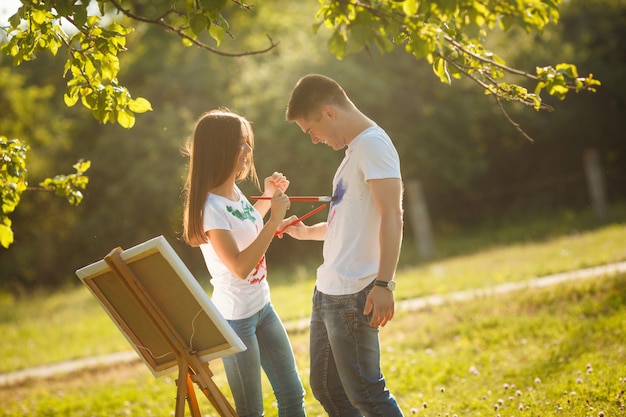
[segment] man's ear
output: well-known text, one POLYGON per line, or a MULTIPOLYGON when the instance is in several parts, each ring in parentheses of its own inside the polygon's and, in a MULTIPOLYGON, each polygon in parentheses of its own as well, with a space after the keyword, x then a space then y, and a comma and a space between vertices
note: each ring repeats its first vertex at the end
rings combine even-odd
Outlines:
POLYGON ((322 110, 324 116, 328 117, 330 119, 334 119, 336 115, 334 106, 330 105, 325 105, 322 110))

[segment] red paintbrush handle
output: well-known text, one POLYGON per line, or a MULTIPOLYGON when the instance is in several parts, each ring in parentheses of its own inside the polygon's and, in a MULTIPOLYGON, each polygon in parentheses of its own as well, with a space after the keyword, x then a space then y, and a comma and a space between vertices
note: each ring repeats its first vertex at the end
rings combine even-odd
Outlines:
MULTIPOLYGON (((331 202, 333 197, 325 196, 291 196, 289 197, 290 201, 304 201, 325 202, 331 202)), ((260 196, 253 196, 249 199, 256 200, 271 200, 272 197, 260 196)))
POLYGON ((302 221, 306 219, 315 214, 323 209, 328 205, 324 204, 307 213, 299 218, 296 219, 288 224, 282 229, 281 230, 276 232, 275 235, 277 235, 282 234, 285 229, 302 221))

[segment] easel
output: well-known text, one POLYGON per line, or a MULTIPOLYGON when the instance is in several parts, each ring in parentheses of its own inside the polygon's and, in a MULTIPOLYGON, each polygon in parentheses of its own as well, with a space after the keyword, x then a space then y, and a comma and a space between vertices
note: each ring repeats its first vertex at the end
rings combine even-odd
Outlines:
POLYGON ((195 352, 190 349, 175 327, 151 297, 121 256, 122 248, 115 248, 103 259, 116 276, 124 285, 135 301, 141 306, 163 338, 169 345, 177 358, 178 370, 176 405, 175 417, 183 417, 185 413, 185 400, 188 404, 192 417, 201 417, 193 384, 196 383, 204 394, 222 417, 238 417, 235 411, 216 385, 212 379, 212 374, 207 363, 200 360, 195 352))

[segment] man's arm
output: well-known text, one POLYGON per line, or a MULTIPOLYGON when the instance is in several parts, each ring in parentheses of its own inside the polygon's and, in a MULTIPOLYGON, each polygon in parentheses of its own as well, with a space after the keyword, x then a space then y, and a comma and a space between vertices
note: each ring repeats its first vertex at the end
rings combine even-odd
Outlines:
MULTIPOLYGON (((368 182, 373 199, 377 209, 381 215, 381 221, 379 233, 380 249, 380 263, 377 279, 387 281, 393 279, 396 271, 402 239, 403 220, 402 201, 402 181, 398 178, 372 180, 368 182)), ((373 312, 370 324, 374 327, 383 326, 394 317, 394 300, 392 292, 382 287, 375 286, 369 294, 363 314, 373 312)))
MULTIPOLYGON (((294 225, 286 227, 278 237, 282 238, 284 232, 285 233, 298 240, 310 240, 323 241, 326 235, 327 223, 323 222, 308 226, 301 222, 299 222, 294 225)), ((282 221, 279 231, 288 224, 297 219, 297 216, 292 216, 282 221)))

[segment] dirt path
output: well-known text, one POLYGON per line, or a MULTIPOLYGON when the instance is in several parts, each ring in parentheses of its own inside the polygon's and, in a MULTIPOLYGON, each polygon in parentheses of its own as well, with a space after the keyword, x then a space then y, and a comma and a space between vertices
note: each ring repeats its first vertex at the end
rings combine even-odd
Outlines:
MULTIPOLYGON (((542 277, 520 282, 504 284, 488 288, 455 292, 446 294, 423 297, 401 301, 397 303, 397 311, 413 311, 450 302, 468 301, 477 298, 526 289, 540 288, 564 282, 626 273, 626 261, 620 262, 542 277)), ((141 361, 135 351, 127 351, 51 364, 43 365, 13 372, 0 374, 0 389, 15 387, 33 380, 51 380, 64 375, 79 372, 86 372, 111 368, 122 368, 131 369, 140 365, 141 361)), ((285 323, 289 333, 305 332, 309 325, 308 318, 285 323)))

